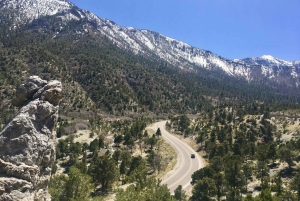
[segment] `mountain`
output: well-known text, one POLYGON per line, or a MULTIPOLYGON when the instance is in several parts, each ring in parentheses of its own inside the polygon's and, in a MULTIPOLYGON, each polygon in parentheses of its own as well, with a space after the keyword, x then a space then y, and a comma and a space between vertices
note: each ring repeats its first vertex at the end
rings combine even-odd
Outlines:
POLYGON ((262 55, 264 56, 253 58, 248 58, 240 60, 235 59, 235 61, 251 67, 252 66, 258 66, 261 72, 260 73, 271 80, 275 80, 280 83, 288 83, 289 79, 291 81, 290 84, 294 83, 298 88, 299 84, 299 76, 300 70, 299 66, 300 61, 294 61, 294 62, 282 60, 274 57, 270 55, 262 55))
POLYGON ((275 105, 286 106, 298 103, 300 98, 297 85, 299 81, 299 62, 293 62, 291 66, 283 62, 281 66, 255 61, 251 62, 247 60, 229 60, 216 55, 210 52, 193 47, 185 43, 148 30, 140 30, 128 27, 122 27, 109 20, 100 18, 86 10, 80 9, 68 1, 56 0, 43 1, 39 0, 0 0, 0 102, 0 124, 7 121, 13 112, 14 108, 11 104, 10 100, 15 93, 14 88, 24 82, 32 75, 37 75, 46 80, 56 79, 61 81, 65 88, 61 105, 61 113, 66 116, 85 118, 90 118, 104 112, 115 115, 126 115, 131 116, 138 113, 149 116, 153 115, 175 113, 195 113, 210 110, 212 105, 248 103, 266 103, 275 105), (266 67, 274 76, 262 74, 266 67), (293 78, 292 72, 296 73, 293 78))
MULTIPOLYGON (((167 37, 152 31, 135 29, 131 27, 122 27, 109 20, 100 18, 86 10, 80 9, 66 0, 51 0, 47 1, 35 0, 2 0, 1 3, 3 8, 12 8, 22 14, 19 20, 26 21, 36 19, 42 16, 51 15, 56 15, 62 18, 64 22, 71 20, 78 20, 87 21, 93 24, 97 31, 109 38, 116 45, 121 48, 131 51, 136 54, 149 56, 154 55, 186 71, 198 72, 200 68, 204 68, 215 71, 220 71, 230 76, 241 77, 249 81, 253 81, 264 79, 281 84, 285 84, 294 87, 298 87, 300 83, 300 73, 299 62, 291 62, 278 59, 267 55, 257 58, 252 58, 229 60, 205 50, 198 49, 181 41, 167 37)), ((87 31, 86 27, 81 30, 77 30, 77 34, 83 34, 87 31)), ((53 37, 58 37, 61 32, 57 32, 53 37)))

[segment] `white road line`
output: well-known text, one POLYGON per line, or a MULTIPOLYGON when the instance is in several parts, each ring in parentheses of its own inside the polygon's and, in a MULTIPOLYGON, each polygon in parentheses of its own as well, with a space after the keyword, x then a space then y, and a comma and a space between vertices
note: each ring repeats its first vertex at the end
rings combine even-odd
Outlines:
POLYGON ((164 122, 159 122, 154 124, 153 128, 156 129, 160 128, 162 133, 162 137, 173 147, 177 154, 177 162, 175 166, 179 166, 179 168, 175 170, 173 169, 172 175, 162 181, 162 184, 167 184, 170 190, 177 185, 182 185, 183 189, 184 190, 190 187, 191 185, 190 183, 192 179, 191 178, 192 171, 195 171, 203 167, 204 167, 205 161, 189 146, 176 137, 172 135, 164 128, 166 121, 162 121, 164 122), (190 159, 190 154, 191 154, 194 153, 196 157, 195 159, 190 159), (179 183, 183 180, 187 180, 188 178, 188 182, 184 184, 179 183), (186 161, 188 157, 190 161, 187 164, 186 161), (197 169, 193 170, 191 169, 195 166, 195 164, 197 169), (189 178, 186 176, 190 174, 189 178), (199 163, 196 165, 195 162, 199 163), (172 179, 177 181, 172 181, 172 179), (177 179, 175 178, 178 177, 177 179), (171 182, 173 183, 168 183, 171 182))

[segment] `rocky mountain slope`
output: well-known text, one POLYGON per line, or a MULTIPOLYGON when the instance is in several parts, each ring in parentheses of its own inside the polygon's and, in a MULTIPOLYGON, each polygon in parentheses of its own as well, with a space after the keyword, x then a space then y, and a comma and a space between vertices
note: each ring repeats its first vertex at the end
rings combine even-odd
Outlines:
MULTIPOLYGON (((156 56, 181 69, 187 71, 198 72, 199 68, 203 68, 215 71, 220 71, 231 76, 244 78, 249 81, 266 80, 295 87, 298 87, 300 83, 300 70, 299 61, 291 62, 278 59, 271 56, 264 56, 257 58, 253 58, 229 60, 215 54, 209 51, 199 49, 181 41, 167 37, 155 32, 147 30, 140 30, 129 27, 122 27, 109 20, 101 18, 86 10, 80 9, 66 0, 51 0, 47 1, 35 0, 1 0, 2 8, 11 8, 20 13, 17 18, 21 21, 29 21, 47 15, 54 15, 58 16, 65 22, 70 20, 85 21, 90 23, 83 24, 82 29, 75 30, 78 35, 86 34, 90 25, 94 26, 98 32, 110 39, 116 45, 124 49, 132 51, 133 53, 149 57, 156 56)), ((57 31, 53 37, 59 37, 60 31, 57 31)), ((62 22, 61 31, 65 27, 62 22)))
POLYGON ((22 106, 16 115, 4 128, 0 133, 0 200, 12 201, 17 200, 26 200, 30 201, 39 200, 51 200, 50 196, 47 192, 47 187, 50 180, 52 166, 55 160, 56 132, 55 126, 58 116, 58 105, 61 98, 61 91, 62 87, 60 81, 46 81, 36 76, 30 76, 26 83, 20 86, 17 91, 17 96, 15 102, 17 105, 22 106))

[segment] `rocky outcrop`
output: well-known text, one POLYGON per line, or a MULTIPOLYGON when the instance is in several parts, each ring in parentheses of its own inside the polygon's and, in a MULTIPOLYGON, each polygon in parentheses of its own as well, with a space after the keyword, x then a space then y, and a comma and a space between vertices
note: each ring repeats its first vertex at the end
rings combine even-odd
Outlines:
POLYGON ((15 104, 19 106, 23 105, 15 116, 4 128, 0 134, 0 200, 6 201, 27 200, 25 201, 51 200, 47 191, 47 187, 50 180, 52 166, 55 160, 55 125, 58 115, 58 105, 61 98, 61 93, 62 87, 59 81, 48 81, 43 80, 37 76, 28 77, 27 84, 22 84, 17 90, 15 104))

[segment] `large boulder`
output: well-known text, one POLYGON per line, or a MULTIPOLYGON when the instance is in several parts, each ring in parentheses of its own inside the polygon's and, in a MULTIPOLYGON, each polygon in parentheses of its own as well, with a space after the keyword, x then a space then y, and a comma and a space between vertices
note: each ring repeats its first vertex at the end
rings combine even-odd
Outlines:
POLYGON ((0 133, 0 201, 6 201, 25 200, 23 201, 51 200, 47 190, 47 187, 50 180, 52 166, 55 160, 56 132, 55 126, 58 116, 58 105, 61 99, 61 93, 62 87, 59 81, 48 81, 43 80, 37 76, 30 76, 25 84, 22 84, 17 90, 15 103, 20 106, 23 104, 16 115, 4 128, 0 133))

